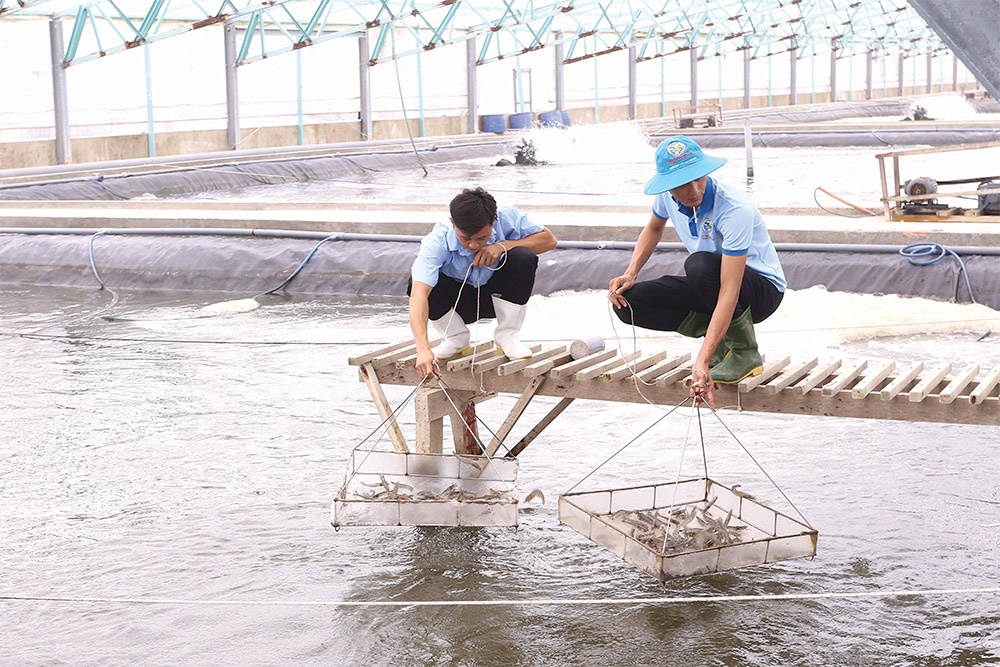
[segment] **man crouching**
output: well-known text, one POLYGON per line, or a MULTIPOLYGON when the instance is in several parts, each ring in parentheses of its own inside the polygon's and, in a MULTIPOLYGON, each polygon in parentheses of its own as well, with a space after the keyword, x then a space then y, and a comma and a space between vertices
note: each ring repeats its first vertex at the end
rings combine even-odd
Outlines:
POLYGON ((557 239, 548 229, 533 223, 514 206, 498 207, 494 197, 480 187, 464 190, 450 202, 450 224, 438 223, 430 233, 422 239, 418 255, 411 268, 411 276, 407 291, 409 298, 409 320, 417 350, 416 368, 424 376, 432 374, 434 358, 444 360, 467 352, 471 346, 468 324, 486 318, 497 317, 494 339, 497 349, 511 360, 531 357, 531 350, 521 342, 519 334, 525 318, 527 302, 533 289, 539 255, 556 247, 557 239), (428 337, 428 321, 444 339, 432 352, 428 337))

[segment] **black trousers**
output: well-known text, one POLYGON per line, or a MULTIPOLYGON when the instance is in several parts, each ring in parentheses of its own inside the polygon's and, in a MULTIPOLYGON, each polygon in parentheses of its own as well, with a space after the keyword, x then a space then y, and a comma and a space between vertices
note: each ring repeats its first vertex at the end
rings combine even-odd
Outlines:
MULTIPOLYGON (((439 275, 438 283, 432 288, 429 298, 429 319, 438 320, 454 308, 467 324, 479 319, 496 317, 491 297, 495 294, 505 301, 521 305, 526 304, 532 293, 539 257, 527 248, 517 247, 509 250, 500 268, 493 272, 488 281, 480 289, 443 275, 439 275)), ((412 290, 412 277, 407 286, 407 296, 412 290)))
MULTIPOLYGON (((623 297, 629 302, 629 307, 615 309, 616 314, 623 322, 644 328, 663 331, 675 331, 690 310, 711 314, 716 306, 721 286, 721 255, 707 252, 697 252, 689 255, 685 262, 685 276, 663 276, 658 279, 638 282, 630 289, 623 293, 623 297)), ((754 323, 763 321, 775 312, 784 296, 771 282, 748 266, 744 273, 738 300, 733 316, 738 317, 749 307, 754 323)))

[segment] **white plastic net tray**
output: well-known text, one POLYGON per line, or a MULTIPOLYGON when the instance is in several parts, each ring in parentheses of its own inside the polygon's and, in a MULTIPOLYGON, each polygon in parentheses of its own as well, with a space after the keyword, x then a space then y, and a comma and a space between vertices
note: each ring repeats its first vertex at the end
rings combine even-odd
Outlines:
POLYGON ((518 502, 516 492, 518 461, 513 459, 437 454, 354 450, 344 483, 333 502, 331 519, 334 526, 391 525, 446 526, 516 526, 518 521, 518 502))
POLYGON ((806 524, 769 508, 736 487, 726 487, 706 477, 665 484, 565 494, 559 498, 559 520, 659 580, 707 573, 816 555, 818 532, 806 524))

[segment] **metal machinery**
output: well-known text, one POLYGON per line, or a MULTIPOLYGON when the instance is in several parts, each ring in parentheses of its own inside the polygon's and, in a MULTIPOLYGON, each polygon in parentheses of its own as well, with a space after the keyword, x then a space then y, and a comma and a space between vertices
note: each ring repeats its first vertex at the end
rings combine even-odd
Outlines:
POLYGON ((1000 176, 979 176, 944 180, 922 175, 901 180, 900 158, 905 156, 930 155, 961 151, 972 153, 979 151, 1000 151, 1000 142, 959 146, 907 150, 877 155, 881 179, 883 207, 886 219, 894 221, 938 221, 951 218, 970 221, 981 220, 1000 222, 1000 176), (891 160, 892 168, 891 187, 886 165, 886 159, 891 160), (973 200, 976 206, 964 205, 973 200), (948 186, 960 186, 954 190, 948 186), (970 189, 971 184, 976 184, 974 189, 970 189))

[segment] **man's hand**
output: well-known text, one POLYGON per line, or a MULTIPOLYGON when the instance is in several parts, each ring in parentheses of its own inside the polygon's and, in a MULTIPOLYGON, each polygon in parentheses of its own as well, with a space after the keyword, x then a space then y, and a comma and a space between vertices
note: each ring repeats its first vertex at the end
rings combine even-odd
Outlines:
POLYGON ((635 279, 627 275, 624 275, 613 278, 609 283, 609 299, 613 305, 619 308, 627 307, 628 303, 621 294, 633 287, 635 283, 635 279))
POLYGON ((490 267, 500 259, 507 251, 507 247, 505 243, 501 242, 497 242, 483 247, 478 251, 473 259, 473 266, 477 268, 490 267))
POLYGON ((419 374, 425 378, 433 375, 436 373, 436 369, 434 365, 435 356, 432 350, 428 348, 429 349, 418 351, 416 359, 416 368, 419 374))
POLYGON ((693 402, 696 407, 705 401, 713 411, 715 410, 714 391, 714 385, 707 367, 698 368, 697 363, 692 372, 692 383, 690 392, 690 396, 695 400, 693 402))

